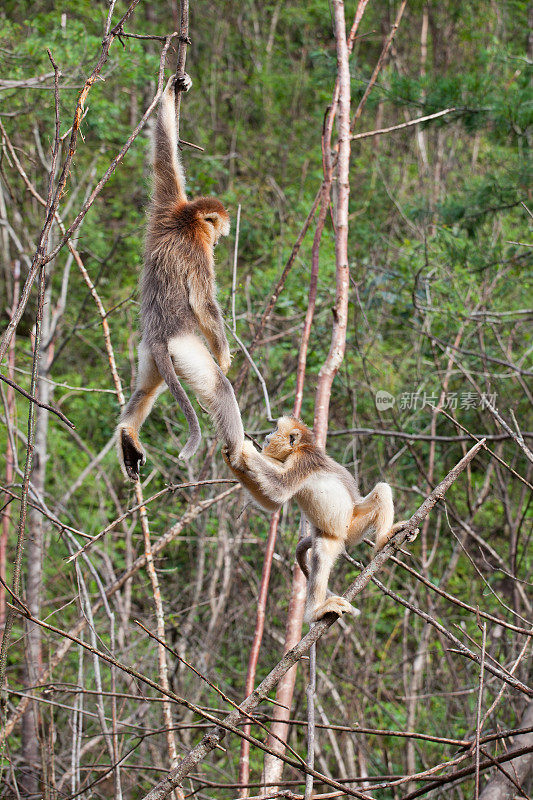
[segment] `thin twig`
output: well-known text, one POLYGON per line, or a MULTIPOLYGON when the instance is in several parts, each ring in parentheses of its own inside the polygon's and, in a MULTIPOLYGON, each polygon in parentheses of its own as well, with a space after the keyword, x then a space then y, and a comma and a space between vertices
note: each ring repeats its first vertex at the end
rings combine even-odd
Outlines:
MULTIPOLYGON (((453 772, 446 776, 432 780, 431 784, 425 785, 414 791, 400 798, 400 800, 413 800, 424 795, 433 790, 452 782, 471 775, 475 772, 476 767, 473 765, 453 772)), ((505 763, 525 754, 533 752, 533 744, 504 754, 495 758, 491 758, 480 763, 479 770, 484 771, 490 768, 496 762, 499 764, 505 763)))
MULTIPOLYGON (((487 452, 518 479, 530 489, 533 491, 533 485, 518 473, 506 462, 492 450, 492 449, 485 445, 487 452)), ((445 411, 444 408, 440 408, 440 413, 444 414, 453 424, 469 435, 472 440, 476 441, 480 441, 477 436, 473 434, 463 425, 445 411)), ((482 441, 486 441, 485 436, 482 441)))
POLYGON ((487 408, 487 409, 496 421, 516 443, 525 454, 529 461, 533 464, 533 452, 527 446, 524 441, 522 433, 513 431, 503 418, 499 412, 485 396, 483 399, 483 407, 487 408))
POLYGON ((184 488, 197 487, 207 485, 214 485, 223 483, 238 484, 237 479, 211 479, 213 480, 196 481, 179 484, 172 484, 157 492, 147 499, 142 499, 136 504, 124 512, 117 518, 110 523, 101 531, 93 536, 89 542, 77 551, 66 558, 66 563, 70 563, 84 553, 111 530, 129 516, 164 495, 184 488))
POLYGON ((357 107, 352 120, 350 128, 352 131, 361 115, 369 95, 375 83, 390 49, 393 40, 400 23, 407 1, 403 0, 397 13, 395 21, 388 36, 377 63, 374 69, 371 77, 365 89, 365 91, 357 107))
POLYGON ((261 385, 265 404, 267 419, 270 421, 274 421, 272 415, 268 391, 265 381, 260 371, 248 350, 240 338, 226 321, 225 324, 245 356, 257 377, 261 385))
MULTIPOLYGON (((438 630, 441 634, 455 645, 458 653, 465 656, 477 664, 481 664, 481 657, 470 650, 456 637, 451 633, 437 620, 429 614, 386 587, 372 575, 371 578, 382 591, 403 606, 412 611, 438 630)), ((513 675, 503 668, 500 668, 489 663, 485 663, 485 667, 486 671, 490 672, 501 680, 529 697, 533 697, 533 688, 513 677, 513 675)), ((345 553, 345 559, 354 563, 358 563, 345 553)), ((348 594, 344 595, 349 599, 353 599, 348 594)), ((373 564, 376 559, 370 563, 373 564)))
MULTIPOLYGON (((328 437, 336 437, 348 435, 381 436, 386 437, 397 438, 410 441, 445 442, 464 442, 484 438, 488 441, 504 441, 512 437, 507 434, 490 434, 486 433, 480 434, 470 434, 462 436, 458 435, 454 436, 425 434, 403 431, 369 428, 345 428, 347 429, 333 430, 328 431, 328 437)), ((533 438, 533 432, 529 431, 521 433, 522 437, 533 438)))
POLYGON ((29 400, 41 408, 45 409, 59 417, 70 429, 75 429, 75 425, 59 410, 48 404, 41 402, 34 396, 27 392, 15 382, 0 373, 0 379, 10 386, 29 400))
POLYGON ((420 124, 443 116, 451 113, 457 110, 454 106, 436 113, 410 120, 410 121, 385 128, 378 129, 357 134, 352 134, 351 139, 353 141, 386 134, 392 132, 420 124))
POLYGON ((480 756, 481 719, 482 697, 483 699, 485 657, 486 645, 486 622, 484 622, 482 628, 482 637, 481 658, 479 684, 476 721, 475 744, 475 800, 479 800, 480 756))
POLYGON ((392 556, 390 560, 414 576, 418 580, 431 590, 455 605, 503 627, 526 636, 533 636, 533 628, 529 629, 517 626, 491 614, 483 611, 468 604, 433 583, 423 575, 405 562, 396 557, 392 556))

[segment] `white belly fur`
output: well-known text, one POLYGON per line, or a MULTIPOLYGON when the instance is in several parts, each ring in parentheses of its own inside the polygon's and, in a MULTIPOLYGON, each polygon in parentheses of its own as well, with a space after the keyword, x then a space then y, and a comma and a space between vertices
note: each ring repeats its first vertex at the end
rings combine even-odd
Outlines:
POLYGON ((353 508, 353 501, 343 483, 334 475, 323 472, 311 476, 297 494, 295 499, 312 524, 326 533, 345 538, 351 520, 353 508))

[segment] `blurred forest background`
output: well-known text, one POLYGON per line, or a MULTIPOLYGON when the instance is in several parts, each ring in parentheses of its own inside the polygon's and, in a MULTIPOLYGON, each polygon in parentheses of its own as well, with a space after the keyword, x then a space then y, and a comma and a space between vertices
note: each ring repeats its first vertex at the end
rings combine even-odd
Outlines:
MULTIPOLYGON (((351 142, 348 256, 350 275, 346 354, 332 387, 327 452, 358 474, 363 493, 381 479, 393 485, 398 518, 408 517, 481 434, 488 443, 424 522, 418 540, 389 561, 356 601, 362 616, 333 625, 317 645, 315 769, 347 790, 315 778, 315 797, 355 796, 385 800, 425 797, 459 800, 525 797, 533 768, 531 486, 533 480, 531 225, 533 7, 522 1, 409 0, 398 23, 399 2, 369 1, 355 39, 350 62, 352 117, 380 63, 351 142), (432 119, 375 136, 356 137, 431 115, 432 119), (504 760, 511 749, 520 749, 522 759, 504 760), (478 659, 466 658, 456 640, 478 659)), ((92 205, 68 241, 39 273, 0 367, 2 375, 67 417, 69 424, 1 381, 2 519, 0 573, 33 615, 60 631, 27 622, 17 612, 4 650, 0 798, 143 798, 213 724, 171 698, 172 692, 217 718, 245 698, 252 641, 259 648, 252 688, 283 656, 289 603, 300 604, 294 554, 300 523, 296 505, 285 506, 275 526, 231 481, 207 415, 198 409, 204 435, 202 447, 188 464, 176 457, 185 440, 184 420, 168 392, 162 395, 142 432, 148 459, 136 490, 120 473, 112 439, 121 404, 135 383, 139 277, 150 180, 149 121, 93 201, 91 193, 154 99, 164 38, 178 28, 177 5, 157 0, 136 5, 86 97, 77 146, 45 248, 51 253, 87 201, 92 205), (271 569, 262 636, 258 600, 269 532, 271 569), (75 561, 65 559, 110 525, 109 530, 75 561), (35 327, 39 284, 44 292, 40 334, 35 327), (131 674, 131 668, 167 689, 166 695, 131 674), (19 518, 28 497, 23 553, 19 518), (95 649, 129 668, 130 673, 96 655, 95 649), (32 389, 31 375, 37 346, 38 372, 32 389), (34 443, 32 464, 27 463, 28 438, 34 443)), ((232 232, 216 249, 217 279, 234 359, 229 377, 237 386, 246 431, 259 439, 270 429, 262 375, 273 419, 294 407, 299 348, 308 302, 315 217, 292 261, 291 253, 323 182, 321 132, 338 73, 332 10, 326 0, 217 2, 191 2, 187 68, 194 86, 182 102, 180 136, 204 149, 182 149, 190 195, 215 194, 231 210, 232 232), (238 207, 240 212, 233 319, 232 284, 238 207), (242 348, 252 349, 252 368, 242 348)), ((109 4, 79 0, 75 3, 8 2, 0 9, 0 240, 3 325, 5 331, 41 241, 50 177, 56 187, 69 144, 77 97, 101 55, 109 4), (54 70, 47 49, 59 69, 59 152, 52 156, 55 129, 54 70)), ((306 695, 309 661, 299 662, 293 691, 257 707, 251 735, 276 751, 280 741, 266 736, 270 724, 290 744, 285 765, 253 745, 248 756, 233 733, 191 770, 176 798, 302 797, 305 778, 296 765, 306 752, 306 695)), ((309 341, 301 417, 312 426, 318 374, 330 347, 336 279, 334 215, 338 189, 334 180, 320 251, 316 305, 309 341)), ((343 592, 360 568, 341 558, 330 585, 343 592)), ((0 622, 3 628, 14 598, 1 589, 0 622)), ((175 38, 168 49, 167 76, 176 68, 175 38)), ((371 549, 363 545, 350 555, 367 563, 371 549)), ((347 29, 352 23, 357 3, 345 3, 347 29)), ((118 2, 111 27, 128 8, 118 2)))

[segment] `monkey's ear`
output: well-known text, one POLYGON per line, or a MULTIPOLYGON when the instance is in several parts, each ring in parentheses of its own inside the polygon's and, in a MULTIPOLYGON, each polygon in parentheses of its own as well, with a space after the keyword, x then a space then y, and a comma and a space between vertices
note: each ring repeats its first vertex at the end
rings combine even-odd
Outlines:
POLYGON ((289 434, 289 443, 291 447, 295 447, 294 446, 299 440, 301 436, 301 432, 299 430, 295 429, 289 434))

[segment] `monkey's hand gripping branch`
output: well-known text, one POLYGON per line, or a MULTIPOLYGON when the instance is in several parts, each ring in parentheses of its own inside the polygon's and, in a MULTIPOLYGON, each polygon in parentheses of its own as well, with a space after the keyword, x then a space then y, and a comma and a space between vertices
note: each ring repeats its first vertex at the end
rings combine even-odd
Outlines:
POLYGON ((173 76, 170 80, 173 84, 175 92, 188 92, 192 86, 192 80, 190 76, 185 72, 182 76, 173 76))

